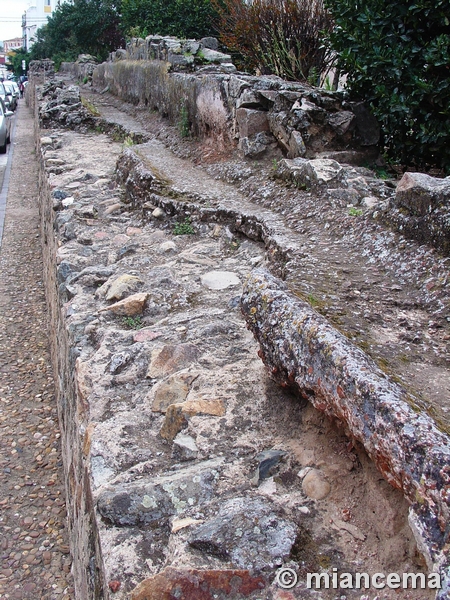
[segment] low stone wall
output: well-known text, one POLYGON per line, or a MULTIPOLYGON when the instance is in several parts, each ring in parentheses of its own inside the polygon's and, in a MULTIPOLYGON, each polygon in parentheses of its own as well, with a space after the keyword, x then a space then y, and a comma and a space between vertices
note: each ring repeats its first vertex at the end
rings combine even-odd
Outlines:
POLYGON ((391 198, 389 210, 386 215, 386 220, 404 235, 423 243, 431 245, 437 248, 445 254, 450 254, 450 177, 441 179, 420 173, 405 173, 398 184, 395 196, 391 198))
POLYGON ((49 334, 57 398, 58 416, 62 445, 61 451, 64 464, 66 499, 70 537, 70 547, 73 560, 72 572, 76 585, 77 598, 102 599, 107 598, 106 585, 101 556, 102 556, 90 483, 89 465, 87 461, 89 433, 85 431, 88 420, 88 407, 77 377, 77 357, 79 353, 80 331, 76 324, 67 328, 66 315, 61 308, 61 296, 65 294, 64 281, 71 267, 66 263, 61 263, 58 256, 59 240, 55 235, 53 195, 45 162, 45 148, 52 143, 51 137, 41 141, 41 127, 36 96, 36 78, 27 88, 27 101, 35 113, 36 152, 39 158, 39 202, 43 255, 43 274, 50 322, 49 334))
POLYGON ((68 74, 76 80, 85 83, 92 80, 92 75, 98 63, 97 59, 91 55, 83 54, 78 57, 77 61, 73 62, 62 62, 59 69, 60 73, 68 74))
POLYGON ((212 138, 226 147, 238 146, 245 156, 258 157, 278 147, 290 158, 322 156, 336 158, 346 162, 361 163, 376 159, 380 132, 377 122, 361 102, 347 102, 344 92, 331 92, 295 82, 287 82, 275 76, 256 77, 236 72, 233 66, 226 62, 230 57, 206 47, 204 41, 189 40, 185 42, 172 38, 152 37, 142 40, 132 40, 125 50, 119 50, 111 55, 109 60, 96 68, 93 74, 93 85, 99 90, 107 88, 114 94, 128 102, 158 111, 196 136, 212 138))
POLYGON ((246 283, 241 302, 242 309, 249 327, 260 345, 260 355, 275 380, 283 386, 294 388, 320 410, 344 423, 352 437, 362 443, 384 477, 394 486, 402 491, 411 504, 410 523, 431 570, 441 571, 443 589, 438 598, 446 599, 450 583, 450 558, 448 554, 448 527, 450 512, 448 485, 450 478, 450 445, 448 436, 437 429, 436 424, 419 409, 419 401, 394 383, 359 349, 354 346, 306 303, 293 295, 283 283, 264 271, 256 269, 246 283))

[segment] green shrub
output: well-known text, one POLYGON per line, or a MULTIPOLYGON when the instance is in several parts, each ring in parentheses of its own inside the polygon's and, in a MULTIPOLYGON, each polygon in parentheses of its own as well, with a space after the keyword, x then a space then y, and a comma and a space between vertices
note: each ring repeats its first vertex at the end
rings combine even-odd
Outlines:
POLYGON ((384 147, 387 157, 406 166, 421 168, 438 167, 450 172, 450 0, 422 0, 392 3, 386 0, 325 0, 335 22, 335 27, 331 36, 331 45, 338 52, 341 71, 348 73, 348 86, 353 97, 359 97, 369 102, 382 127, 384 147))
POLYGON ((145 325, 142 321, 142 317, 138 315, 139 316, 127 316, 122 318, 122 325, 127 328, 129 329, 133 329, 137 330, 142 328, 145 325))
POLYGON ((190 217, 186 217, 184 221, 175 224, 174 229, 173 231, 174 235, 192 235, 196 232, 195 231, 191 223, 190 217))
POLYGON ((198 39, 216 33, 213 25, 215 18, 215 12, 209 0, 122 0, 121 11, 123 28, 126 35, 133 36, 138 26, 140 37, 153 34, 172 35, 183 38, 194 38, 198 39))
POLYGON ((237 53, 235 60, 241 68, 268 74, 275 74, 286 79, 307 81, 309 77, 314 76, 315 84, 319 74, 326 72, 331 57, 323 43, 324 31, 329 31, 331 27, 331 17, 325 9, 322 0, 254 0, 250 3, 246 0, 211 0, 219 15, 219 31, 220 39, 231 52, 237 53))
POLYGON ((190 136, 190 127, 189 114, 186 105, 182 105, 178 122, 178 127, 181 137, 185 138, 190 136))

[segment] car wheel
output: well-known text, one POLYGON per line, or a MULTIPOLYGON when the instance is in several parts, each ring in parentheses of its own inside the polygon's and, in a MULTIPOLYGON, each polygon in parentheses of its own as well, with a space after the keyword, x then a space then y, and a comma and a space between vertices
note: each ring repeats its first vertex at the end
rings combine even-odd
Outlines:
POLYGON ((0 154, 5 154, 7 149, 7 145, 6 140, 3 146, 2 144, 0 147, 0 154))
POLYGON ((11 143, 11 138, 9 134, 6 139, 6 143, 9 144, 11 143))

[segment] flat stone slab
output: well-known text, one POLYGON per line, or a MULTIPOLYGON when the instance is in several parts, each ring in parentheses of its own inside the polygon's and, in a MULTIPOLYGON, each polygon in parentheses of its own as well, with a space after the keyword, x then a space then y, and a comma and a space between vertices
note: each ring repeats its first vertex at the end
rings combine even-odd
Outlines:
POLYGON ((240 279, 235 273, 224 271, 214 271, 207 273, 201 277, 201 281, 204 286, 210 289, 215 290, 227 289, 227 288, 236 286, 241 285, 240 279))

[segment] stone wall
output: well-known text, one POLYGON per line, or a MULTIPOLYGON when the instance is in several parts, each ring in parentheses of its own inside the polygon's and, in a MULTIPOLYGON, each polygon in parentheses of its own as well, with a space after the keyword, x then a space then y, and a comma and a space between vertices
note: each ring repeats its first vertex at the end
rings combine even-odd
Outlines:
POLYGON ((376 158, 380 132, 376 121, 361 102, 348 102, 344 92, 331 92, 299 83, 285 81, 275 76, 257 77, 238 72, 230 62, 230 57, 213 49, 212 38, 198 42, 151 36, 145 40, 135 39, 124 49, 111 54, 109 60, 95 68, 93 75, 93 85, 99 90, 107 88, 125 101, 157 111, 170 118, 173 123, 183 122, 194 136, 211 137, 229 147, 237 146, 245 156, 258 157, 279 147, 288 158, 322 156, 340 159, 344 162, 363 163, 376 158))
POLYGON ((36 150, 40 161, 39 178, 39 202, 43 255, 43 273, 50 323, 49 335, 57 399, 58 417, 61 434, 70 543, 73 564, 72 571, 76 586, 77 598, 104 599, 107 595, 103 568, 101 562, 101 550, 90 483, 89 466, 87 461, 89 449, 89 431, 85 431, 88 423, 88 407, 84 390, 77 384, 77 360, 81 331, 75 322, 67 327, 66 316, 61 307, 61 301, 66 295, 64 283, 71 269, 70 263, 58 259, 59 241, 54 228, 54 200, 45 164, 45 151, 52 142, 51 138, 41 139, 39 116, 34 81, 27 88, 27 101, 35 111, 36 150))
MULTIPOLYGON (((185 176, 189 167, 167 152, 153 168, 158 139, 137 149, 124 149, 100 135, 74 133, 75 120, 55 118, 54 127, 43 136, 36 116, 37 149, 40 159, 40 193, 45 282, 52 325, 51 340, 63 450, 76 597, 82 600, 108 598, 158 599, 184 590, 186 599, 197 600, 200 584, 207 600, 228 589, 232 600, 281 598, 274 582, 275 567, 289 560, 300 531, 328 540, 329 532, 321 519, 331 489, 347 477, 355 491, 356 465, 333 451, 308 470, 300 484, 299 466, 288 443, 280 450, 280 431, 296 443, 304 438, 302 403, 270 384, 256 356, 256 343, 244 328, 239 308, 242 280, 247 279, 242 308, 261 345, 261 355, 283 385, 297 384, 301 392, 325 412, 341 418, 352 435, 367 448, 385 476, 414 502, 411 523, 431 568, 439 569, 447 586, 448 572, 445 525, 447 518, 448 441, 426 417, 418 416, 406 405, 407 395, 386 379, 362 353, 350 345, 309 308, 288 296, 282 283, 251 270, 265 260, 277 262, 290 245, 280 241, 285 229, 280 220, 248 205, 230 188, 226 208, 194 190, 183 191, 172 179, 185 176), (197 235, 175 239, 173 226, 189 225, 197 235), (321 485, 320 496, 308 495, 306 477, 321 485), (171 162, 172 181, 160 173, 166 162, 171 162), (320 501, 320 511, 305 505, 309 500, 320 501), (129 323, 140 323, 139 331, 129 328, 129 323), (406 426, 415 419, 414 432, 406 426), (365 409, 372 422, 360 415, 365 409)), ((80 117, 74 92, 54 85, 40 87, 41 114, 48 112, 54 93, 60 115, 73 110, 80 117)), ((386 532, 382 527, 359 549, 377 551, 386 532)), ((352 527, 354 538, 366 542, 366 534, 341 520, 339 528, 352 527)), ((351 543, 351 557, 339 546, 341 568, 355 557, 351 543)), ((333 511, 345 509, 332 494, 329 501, 333 511)), ((373 482, 367 488, 372 502, 379 490, 373 482)), ((212 194, 215 180, 210 178, 205 188, 212 194)), ((402 504, 400 494, 388 506, 402 504)), ((34 87, 31 83, 28 97, 34 99, 34 87)), ((320 557, 325 551, 315 539, 320 557)))
POLYGON ((83 54, 78 57, 77 61, 73 62, 64 62, 60 64, 59 72, 71 75, 75 80, 86 83, 92 79, 92 74, 98 63, 97 59, 91 55, 83 54))

